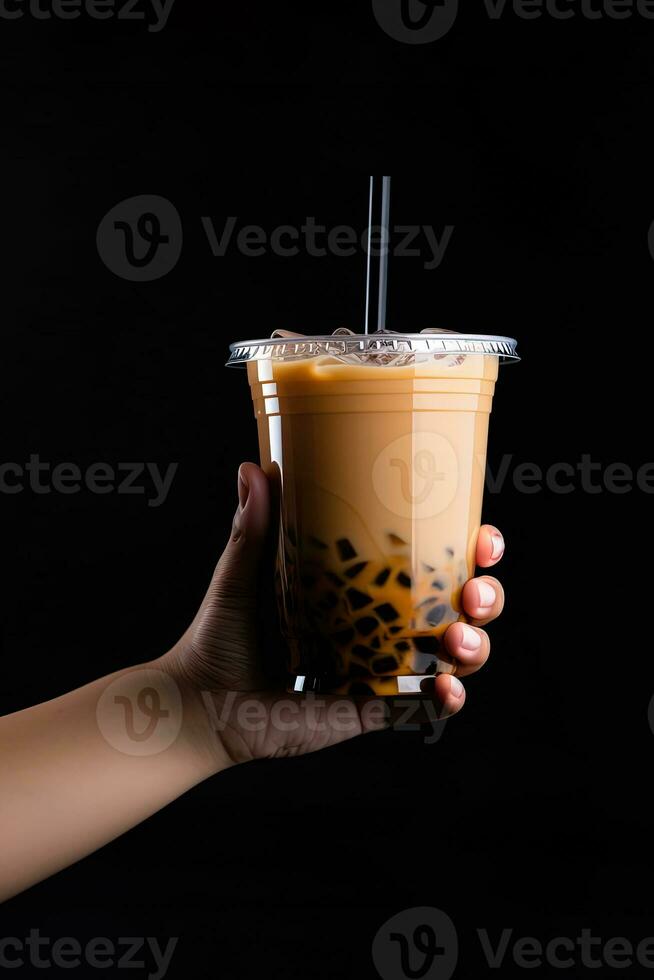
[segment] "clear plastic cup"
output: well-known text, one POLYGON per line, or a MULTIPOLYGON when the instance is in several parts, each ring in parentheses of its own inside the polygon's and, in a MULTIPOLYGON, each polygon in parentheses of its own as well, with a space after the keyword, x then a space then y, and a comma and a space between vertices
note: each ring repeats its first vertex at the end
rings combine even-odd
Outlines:
POLYGON ((288 690, 387 696, 424 692, 436 674, 457 669, 443 648, 442 637, 449 624, 462 618, 460 589, 473 572, 476 541, 480 526, 489 415, 500 361, 518 360, 514 339, 430 331, 415 335, 390 333, 355 335, 346 332, 327 337, 278 337, 232 344, 229 365, 246 364, 258 429, 261 463, 272 482, 281 520, 276 574, 281 626, 289 649, 288 690))

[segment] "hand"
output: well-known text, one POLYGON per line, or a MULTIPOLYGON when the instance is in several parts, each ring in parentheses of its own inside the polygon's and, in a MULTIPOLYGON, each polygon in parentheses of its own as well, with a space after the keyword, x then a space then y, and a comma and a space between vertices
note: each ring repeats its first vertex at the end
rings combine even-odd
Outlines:
MULTIPOLYGON (((336 696, 322 696, 315 700, 270 689, 259 653, 258 619, 259 609, 258 583, 265 554, 270 518, 269 482, 261 469, 252 463, 243 463, 238 476, 239 501, 230 538, 216 568, 206 596, 192 623, 176 646, 158 662, 182 685, 210 695, 214 726, 218 717, 217 751, 224 764, 301 754, 332 745, 348 738, 387 726, 389 720, 371 709, 370 701, 336 696)), ((483 627, 501 613, 504 603, 504 590, 496 578, 486 575, 467 581, 462 592, 463 608, 471 623, 453 623, 445 633, 444 643, 448 653, 457 661, 457 676, 443 674, 435 677, 434 697, 440 719, 457 713, 465 702, 465 689, 458 679, 477 671, 488 659, 491 644, 483 627)), ((485 524, 479 532, 476 556, 477 565, 488 568, 498 563, 504 551, 504 542, 499 530, 485 524)))

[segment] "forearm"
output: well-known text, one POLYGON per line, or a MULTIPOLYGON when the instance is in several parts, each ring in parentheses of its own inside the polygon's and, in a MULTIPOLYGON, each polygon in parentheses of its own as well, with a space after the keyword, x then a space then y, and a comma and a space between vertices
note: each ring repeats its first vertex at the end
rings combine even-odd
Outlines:
POLYGON ((229 764, 211 730, 202 701, 196 691, 181 685, 162 669, 159 660, 103 678, 58 698, 0 719, 0 901, 78 860, 134 826, 202 780, 229 764))

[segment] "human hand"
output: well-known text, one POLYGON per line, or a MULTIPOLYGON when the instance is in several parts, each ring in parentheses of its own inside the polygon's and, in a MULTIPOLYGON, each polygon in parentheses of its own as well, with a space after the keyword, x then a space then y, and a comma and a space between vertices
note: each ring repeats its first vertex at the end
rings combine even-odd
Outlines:
MULTIPOLYGON (((266 676, 266 665, 259 653, 260 642, 258 624, 261 601, 258 592, 260 574, 265 563, 270 517, 270 495, 267 477, 256 464, 243 463, 238 476, 239 502, 229 539, 197 615, 177 644, 158 662, 180 684, 210 698, 211 714, 220 721, 214 738, 221 765, 257 759, 290 756, 318 750, 360 734, 388 726, 388 713, 378 710, 383 704, 377 698, 355 699, 342 696, 322 696, 318 699, 276 690, 266 676)), ((433 701, 439 719, 458 713, 465 701, 465 690, 459 679, 477 671, 488 659, 491 643, 483 627, 501 614, 505 596, 498 579, 485 575, 467 581, 462 592, 463 609, 470 622, 450 624, 442 642, 457 666, 456 675, 444 674, 434 677, 433 701)), ((476 554, 477 565, 488 569, 498 563, 505 549, 501 533, 495 528, 485 524, 480 530, 476 554)))

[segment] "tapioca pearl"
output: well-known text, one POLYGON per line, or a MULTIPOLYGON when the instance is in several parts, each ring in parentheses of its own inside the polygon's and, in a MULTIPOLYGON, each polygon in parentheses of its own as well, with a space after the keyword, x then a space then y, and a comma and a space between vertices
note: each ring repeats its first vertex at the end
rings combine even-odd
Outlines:
POLYGON ((440 591, 445 591, 446 585, 443 580, 439 578, 431 582, 432 588, 436 589, 440 591))
POLYGON ((385 567, 376 577, 374 580, 374 584, 380 587, 384 586, 388 579, 391 573, 391 569, 389 567, 385 567))
POLYGON ((400 614, 394 606, 390 603, 384 603, 375 607, 374 610, 380 618, 385 622, 391 622, 400 618, 400 614))
POLYGON ((398 660, 393 656, 386 656, 384 657, 380 657, 373 661, 372 665, 374 672, 378 674, 391 673, 395 671, 398 667, 398 660))
POLYGON ((390 634, 396 634, 401 632, 402 631, 402 627, 398 625, 391 625, 388 630, 390 634))
POLYGON ((405 652, 411 649, 410 645, 407 641, 403 640, 395 643, 395 649, 399 652, 405 652))
POLYGON ((369 562, 363 561, 364 562, 359 562, 351 566, 344 571, 344 575, 350 580, 356 578, 367 566, 369 562))
POLYGON ((364 660, 368 660, 374 655, 374 651, 367 646, 361 644, 357 644, 352 647, 351 652, 353 656, 356 656, 364 660))
POLYGON ((434 567, 423 561, 422 563, 422 567, 425 572, 429 575, 434 573, 436 569, 434 567))
POLYGON ((381 649, 381 643, 380 638, 377 636, 370 641, 370 648, 373 650, 377 650, 381 649))
POLYGON ((453 548, 449 547, 448 546, 445 550, 447 555, 451 558, 453 558, 455 553, 453 548))
POLYGON ((347 538, 337 539, 336 546, 339 556, 342 561, 347 561, 357 557, 357 553, 350 541, 347 538))
POLYGON ((424 599, 416 605, 416 609, 426 608, 438 602, 438 597, 434 596, 431 596, 424 599))
POLYGON ((441 623, 447 611, 447 605, 441 604, 430 609, 427 613, 425 618, 430 625, 435 626, 441 623))
POLYGON ((431 636, 415 637, 412 640, 415 650, 420 653, 427 654, 435 654, 440 650, 441 644, 437 636, 429 635, 431 636))
POLYGON ((349 666, 349 676, 353 678, 366 678, 370 676, 369 668, 365 665, 360 664, 355 662, 351 662, 349 666))
POLYGON ((374 617, 366 616, 355 621, 355 627, 362 636, 366 636, 373 632, 378 626, 378 622, 374 617))
POLYGON ((319 539, 313 536, 308 536, 308 542, 310 546, 318 550, 328 550, 328 545, 319 539))
POLYGON ((398 584, 405 588, 410 588, 412 584, 411 578, 405 571, 401 571, 396 575, 396 580, 398 584))
POLYGON ((370 604, 374 601, 372 597, 352 587, 346 590, 346 595, 353 611, 356 611, 370 604))

